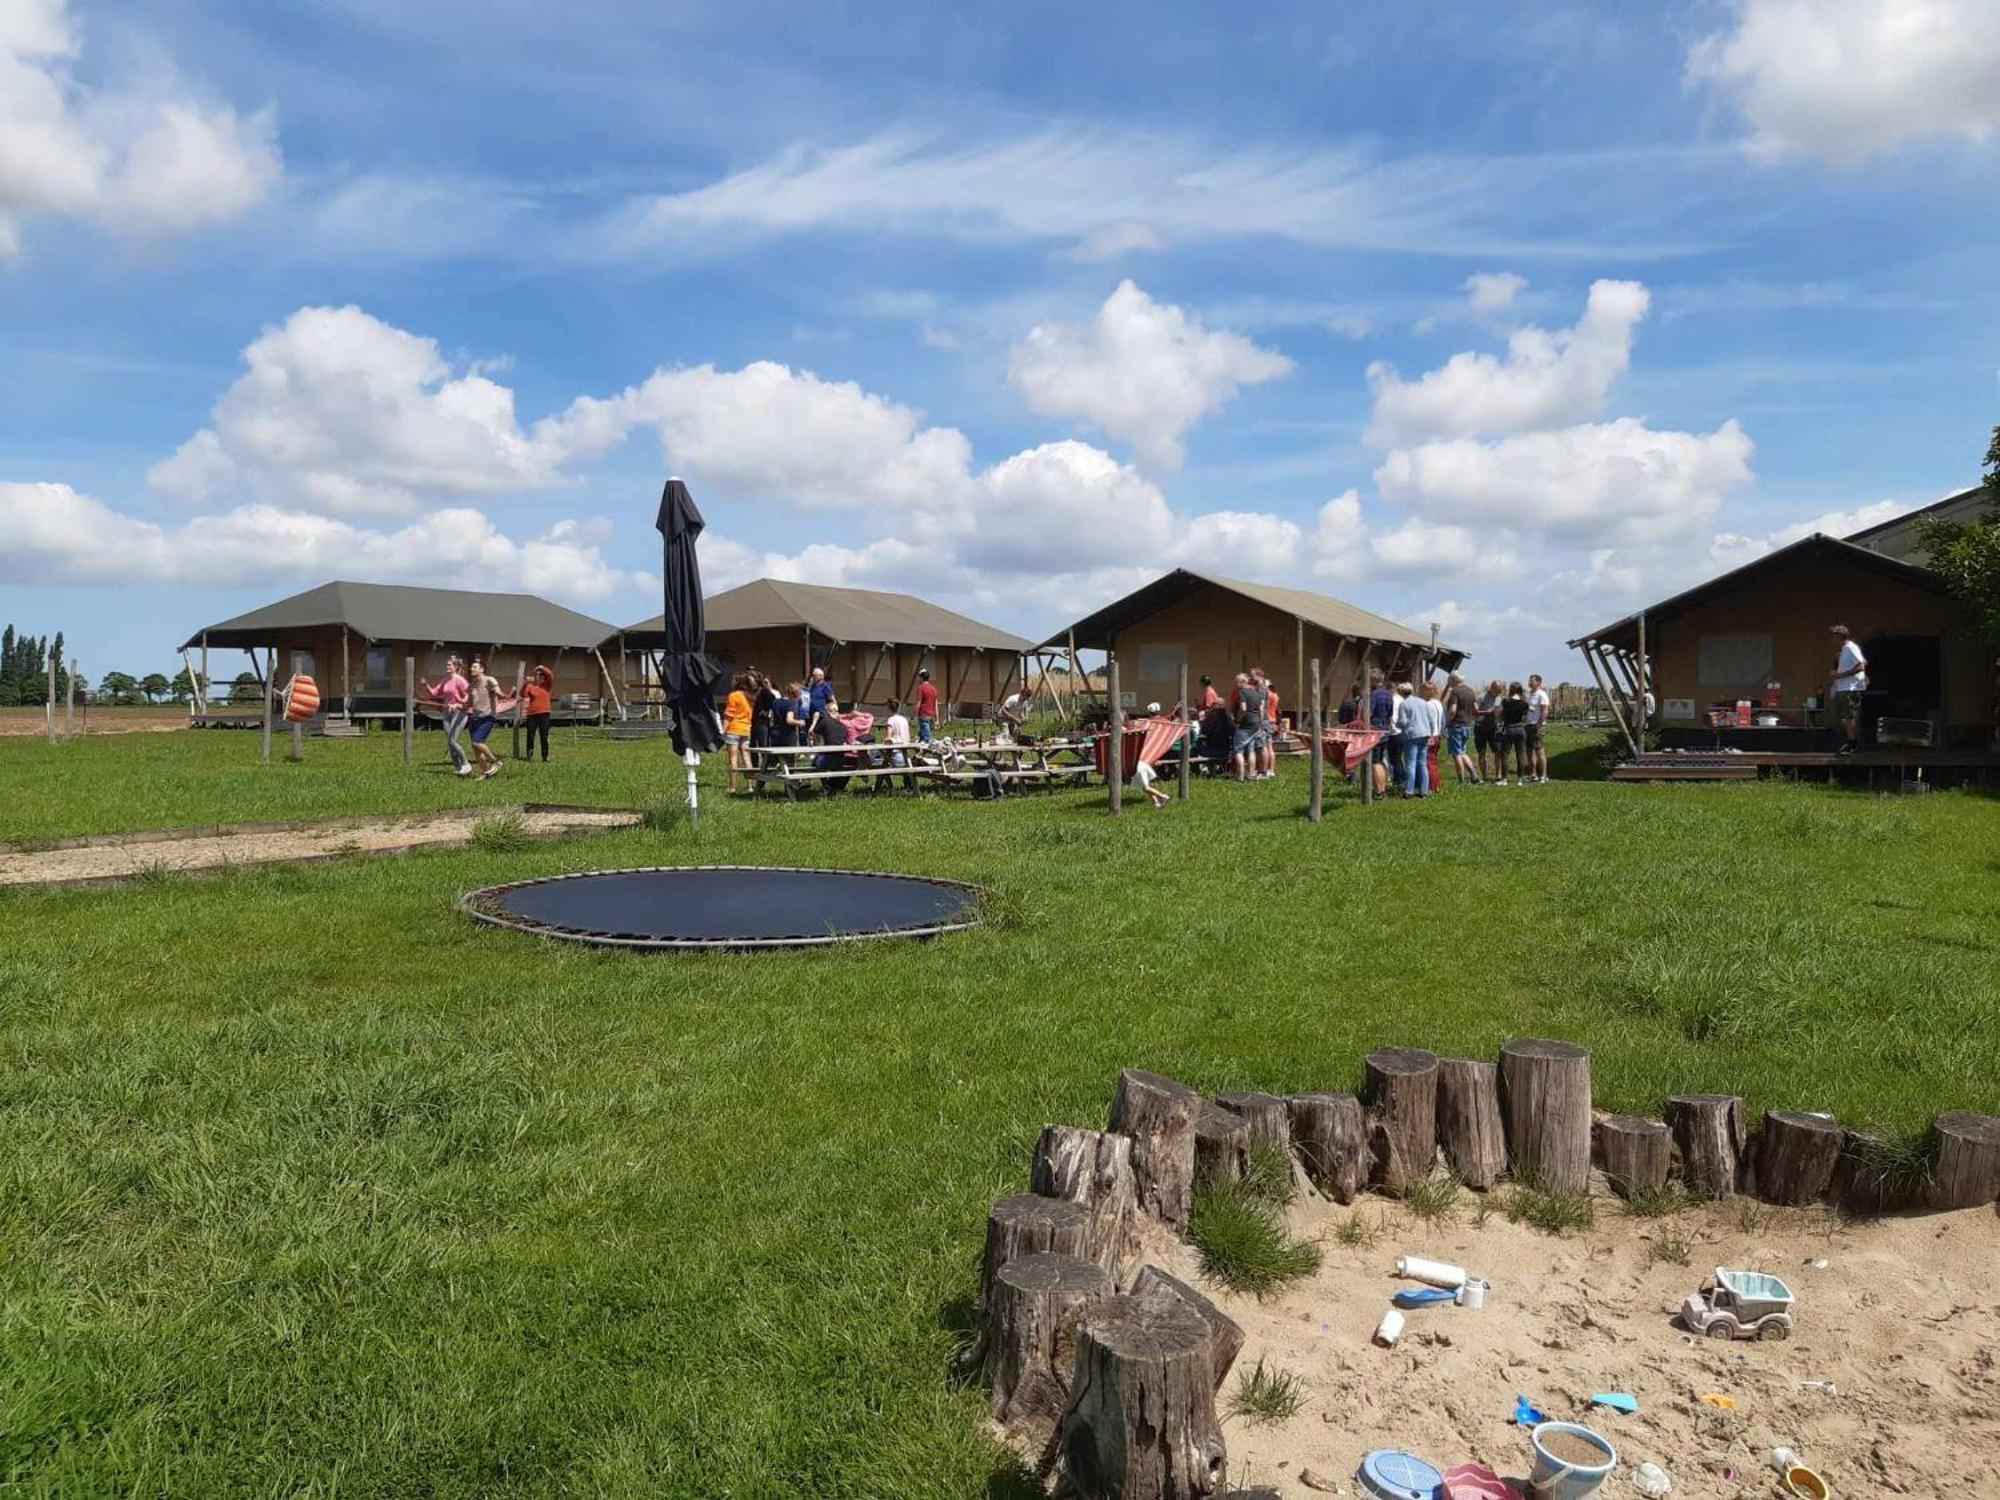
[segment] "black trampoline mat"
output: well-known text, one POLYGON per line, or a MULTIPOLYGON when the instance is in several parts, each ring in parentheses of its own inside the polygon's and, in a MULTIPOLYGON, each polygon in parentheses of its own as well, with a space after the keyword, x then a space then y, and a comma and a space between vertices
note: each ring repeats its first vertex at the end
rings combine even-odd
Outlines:
POLYGON ((906 875, 828 870, 716 866, 601 871, 490 887, 467 896, 462 904, 476 919, 545 936, 618 946, 655 947, 757 947, 814 945, 853 939, 933 935, 975 924, 980 890, 967 884, 906 875))

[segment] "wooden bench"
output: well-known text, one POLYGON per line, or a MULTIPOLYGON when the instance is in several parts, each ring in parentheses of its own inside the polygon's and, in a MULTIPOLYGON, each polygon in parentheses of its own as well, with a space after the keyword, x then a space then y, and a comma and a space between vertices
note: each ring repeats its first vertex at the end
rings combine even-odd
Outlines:
POLYGON ((892 747, 870 741, 848 746, 776 746, 752 747, 751 791, 756 797, 768 786, 782 787, 788 797, 795 797, 799 788, 834 782, 863 781, 878 793, 891 778, 907 778, 906 789, 916 790, 919 782, 936 775, 936 763, 914 753, 917 747, 892 747), (863 763, 849 766, 821 769, 810 765, 813 758, 827 755, 882 757, 882 764, 863 763), (908 764, 901 767, 886 763, 891 748, 904 748, 908 764))

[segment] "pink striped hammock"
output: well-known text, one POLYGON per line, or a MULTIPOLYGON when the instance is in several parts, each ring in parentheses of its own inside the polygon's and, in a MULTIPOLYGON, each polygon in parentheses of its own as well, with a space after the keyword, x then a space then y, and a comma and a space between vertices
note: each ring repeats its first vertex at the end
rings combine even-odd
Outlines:
MULTIPOLYGON (((1174 716, 1126 721, 1122 750, 1120 780, 1129 780, 1139 765, 1154 766, 1177 746, 1189 727, 1184 719, 1174 716)), ((1104 775, 1108 761, 1108 732, 1097 737, 1094 753, 1098 772, 1104 775)))

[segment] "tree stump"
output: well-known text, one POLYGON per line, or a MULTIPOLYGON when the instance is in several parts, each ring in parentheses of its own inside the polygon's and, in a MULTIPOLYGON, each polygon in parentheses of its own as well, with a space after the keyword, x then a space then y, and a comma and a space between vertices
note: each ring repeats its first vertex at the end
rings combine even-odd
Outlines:
POLYGON ((1110 1278, 1100 1266, 1072 1255, 1039 1253, 1015 1257, 997 1272, 983 1315, 984 1378, 991 1388, 993 1417, 1004 1424, 1057 1421, 1066 1406, 1077 1316, 1088 1304, 1113 1294, 1110 1278))
POLYGON ((1244 1092, 1218 1095, 1215 1102, 1221 1108, 1241 1117, 1247 1123, 1250 1141, 1264 1141, 1289 1152, 1290 1130, 1289 1115, 1285 1101, 1277 1096, 1260 1092, 1244 1092))
POLYGON ((1130 1295, 1141 1301, 1158 1298, 1172 1299, 1195 1310, 1209 1326, 1214 1389, 1219 1392, 1245 1341, 1245 1330, 1209 1299, 1187 1283, 1149 1264, 1142 1268, 1132 1285, 1130 1295))
POLYGON ((1198 1183, 1233 1182, 1241 1179, 1250 1138, 1250 1123, 1243 1117, 1217 1105, 1204 1102, 1195 1124, 1195 1173, 1198 1183))
POLYGON ((1933 1207, 1943 1210, 1987 1205, 2000 1198, 2000 1117, 1951 1111, 1938 1115, 1935 1122, 1936 1152, 1930 1201, 1933 1207))
POLYGON ((1293 1142, 1309 1181, 1342 1204, 1352 1203, 1367 1179, 1370 1161, 1367 1128, 1359 1101, 1350 1094, 1310 1093, 1291 1096, 1287 1100, 1293 1142))
POLYGON ((1664 1113, 1682 1157, 1683 1178, 1691 1192, 1713 1198, 1730 1198, 1737 1190, 1746 1138, 1742 1100, 1737 1096, 1703 1094, 1668 1097, 1664 1113))
POLYGON ((1428 1179, 1436 1163, 1437 1056, 1421 1049, 1397 1048, 1370 1052, 1365 1059, 1365 1097, 1370 1119, 1370 1137, 1375 1156, 1376 1178, 1385 1191, 1396 1195, 1428 1179))
POLYGON ((1784 1206, 1802 1206, 1819 1200, 1829 1192, 1847 1132, 1829 1115, 1767 1110, 1753 1155, 1754 1190, 1763 1201, 1784 1206))
POLYGON ((1090 1217, 1088 1257, 1117 1279, 1120 1265, 1137 1250, 1137 1188, 1131 1160, 1132 1142, 1127 1136, 1079 1127, 1047 1125, 1037 1143, 1031 1169, 1030 1186, 1032 1193, 1076 1202, 1090 1217))
POLYGON ((1639 1116, 1613 1114, 1596 1122, 1597 1161, 1615 1191, 1628 1198, 1634 1190, 1655 1192, 1665 1187, 1670 1165, 1672 1144, 1670 1131, 1663 1122, 1639 1116))
POLYGON ((1026 1254, 1059 1253, 1088 1258, 1090 1217, 1081 1206, 1068 1200, 1024 1193, 998 1200, 990 1211, 982 1267, 978 1305, 982 1312, 987 1308, 997 1274, 1009 1261, 1026 1254))
POLYGON ((1927 1163, 1911 1157, 1904 1146, 1850 1129, 1845 1130, 1829 1196, 1845 1212, 1859 1216, 1870 1216, 1912 1209, 1926 1200, 1929 1174, 1927 1163))
POLYGON ((1177 1231, 1185 1227, 1194 1175, 1195 1122, 1204 1102, 1196 1091, 1167 1077, 1136 1069, 1123 1070, 1110 1116, 1110 1130, 1133 1138, 1132 1159, 1140 1206, 1177 1231))
POLYGON ((1437 1131, 1448 1162, 1465 1186, 1482 1191, 1492 1186, 1506 1171, 1507 1153, 1498 1092, 1498 1069, 1494 1064, 1468 1059, 1440 1059, 1437 1084, 1437 1131))
POLYGON ((1115 1296, 1093 1304, 1080 1319, 1070 1399, 1054 1440, 1064 1474, 1082 1500, 1196 1500, 1216 1494, 1224 1480, 1226 1459, 1223 1437, 1215 1409, 1208 1325, 1196 1311, 1160 1297, 1147 1301, 1115 1296))
POLYGON ((1588 1190, 1592 1134, 1591 1083, 1588 1051, 1569 1043, 1538 1038, 1510 1042, 1502 1048, 1499 1068, 1508 1143, 1516 1176, 1565 1193, 1588 1190))

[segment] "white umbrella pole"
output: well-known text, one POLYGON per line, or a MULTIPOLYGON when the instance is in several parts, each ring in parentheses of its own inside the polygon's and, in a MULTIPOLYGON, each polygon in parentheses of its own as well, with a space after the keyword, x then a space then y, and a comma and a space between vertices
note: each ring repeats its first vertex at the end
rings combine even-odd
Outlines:
POLYGON ((684 758, 687 769, 687 805, 690 815, 690 829, 698 827, 698 802, 697 769, 700 762, 700 755, 691 748, 684 752, 684 758))

